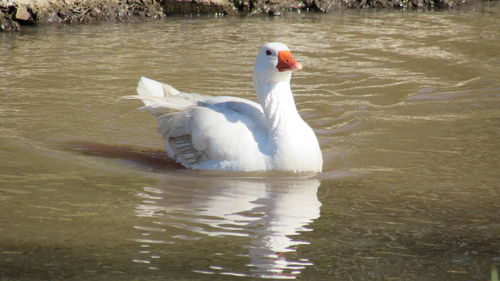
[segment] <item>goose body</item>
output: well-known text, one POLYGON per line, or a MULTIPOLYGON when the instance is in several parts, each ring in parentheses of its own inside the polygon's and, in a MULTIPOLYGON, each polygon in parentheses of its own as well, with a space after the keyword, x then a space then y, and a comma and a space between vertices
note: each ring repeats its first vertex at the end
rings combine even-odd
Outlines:
POLYGON ((303 120, 297 111, 290 87, 291 72, 303 67, 293 59, 287 46, 281 43, 268 43, 259 50, 254 67, 253 83, 258 99, 258 103, 242 98, 223 96, 214 97, 181 92, 168 85, 143 77, 140 80, 137 88, 138 96, 132 96, 143 101, 147 110, 158 119, 158 132, 162 137, 168 156, 187 168, 198 169, 216 169, 240 171, 258 171, 273 170, 298 172, 303 171, 319 172, 322 168, 322 155, 316 136, 311 128, 303 120))

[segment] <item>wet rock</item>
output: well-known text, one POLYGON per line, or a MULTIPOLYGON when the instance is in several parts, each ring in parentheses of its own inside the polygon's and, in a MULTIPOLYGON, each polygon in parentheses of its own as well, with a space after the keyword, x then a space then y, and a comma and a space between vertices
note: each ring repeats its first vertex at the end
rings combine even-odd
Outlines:
POLYGON ((1 8, 0 10, 0 30, 3 31, 19 31, 20 29, 20 25, 13 19, 12 18, 10 14, 8 13, 3 12, 1 8))
POLYGON ((266 14, 272 16, 276 16, 280 14, 284 11, 295 11, 300 10, 305 8, 304 1, 292 0, 255 0, 251 1, 245 0, 233 0, 232 4, 235 10, 241 15, 245 15, 266 14))
POLYGON ((338 8, 342 7, 342 2, 341 0, 337 1, 325 0, 304 0, 305 7, 309 10, 315 11, 326 12, 330 11, 334 8, 338 8))
POLYGON ((28 9, 24 6, 18 6, 15 13, 15 19, 21 21, 28 21, 32 19, 31 16, 31 15, 28 11, 28 9))
POLYGON ((225 0, 162 0, 161 5, 163 6, 163 10, 166 15, 188 15, 211 14, 233 14, 233 7, 229 1, 225 0))

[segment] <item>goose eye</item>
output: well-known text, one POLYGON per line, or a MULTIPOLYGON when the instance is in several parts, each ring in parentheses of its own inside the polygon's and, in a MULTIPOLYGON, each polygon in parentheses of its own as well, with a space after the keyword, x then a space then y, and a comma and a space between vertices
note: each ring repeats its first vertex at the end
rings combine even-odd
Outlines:
POLYGON ((266 50, 266 55, 268 56, 272 55, 272 52, 270 50, 266 50))

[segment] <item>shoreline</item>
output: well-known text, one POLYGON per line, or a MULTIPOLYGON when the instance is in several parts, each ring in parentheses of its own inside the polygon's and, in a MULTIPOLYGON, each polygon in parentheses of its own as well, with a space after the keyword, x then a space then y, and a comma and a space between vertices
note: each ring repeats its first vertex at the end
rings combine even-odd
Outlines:
POLYGON ((73 23, 81 24, 88 23, 126 21, 132 19, 152 19, 183 15, 232 15, 241 16, 262 15, 277 16, 284 12, 297 11, 295 12, 307 11, 325 13, 336 10, 378 8, 387 9, 410 10, 421 9, 425 10, 442 9, 452 9, 471 5, 475 3, 482 3, 481 0, 135 0, 0 0, 0 31, 20 31, 24 25, 62 24, 73 23))

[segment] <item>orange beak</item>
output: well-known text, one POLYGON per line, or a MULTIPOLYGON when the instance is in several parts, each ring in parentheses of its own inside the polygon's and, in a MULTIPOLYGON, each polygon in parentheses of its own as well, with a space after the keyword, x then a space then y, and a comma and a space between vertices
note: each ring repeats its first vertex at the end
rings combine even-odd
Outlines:
POLYGON ((278 63, 275 67, 281 72, 285 71, 300 70, 302 69, 302 65, 293 58, 291 52, 289 51, 279 51, 278 54, 278 63))

